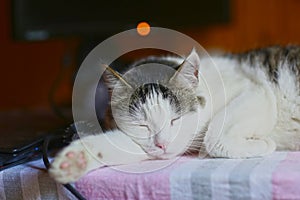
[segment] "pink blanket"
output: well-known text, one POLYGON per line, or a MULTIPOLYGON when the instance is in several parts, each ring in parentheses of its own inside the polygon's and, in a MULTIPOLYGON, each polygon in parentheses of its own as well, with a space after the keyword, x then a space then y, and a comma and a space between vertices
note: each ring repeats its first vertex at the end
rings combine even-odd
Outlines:
MULTIPOLYGON (((218 200, 227 199, 288 199, 300 199, 300 152, 277 152, 269 156, 263 158, 245 159, 201 159, 189 157, 181 157, 174 162, 154 160, 132 165, 121 166, 118 170, 111 168, 104 168, 93 171, 75 183, 77 189, 88 199, 97 200, 117 199, 115 200, 128 199, 151 199, 155 200, 166 199, 174 200, 197 199, 214 199, 218 200), (140 170, 150 169, 154 167, 158 168, 166 165, 169 165, 153 172, 143 173, 140 170), (128 173, 122 171, 127 170, 130 167, 141 173, 128 173)), ((41 160, 18 166, 0 172, 0 199, 57 199, 64 200, 76 198, 60 185, 56 183, 49 177, 41 160)))
POLYGON ((158 160, 148 161, 129 166, 121 166, 118 170, 108 167, 95 170, 76 182, 76 188, 88 199, 151 199, 155 200, 160 199, 166 200, 171 199, 176 199, 180 200, 185 199, 300 199, 300 152, 277 152, 269 156, 263 158, 243 159, 201 159, 190 157, 183 157, 178 159, 167 166, 153 172, 143 173, 134 173, 122 172, 129 167, 139 169, 143 169, 161 165, 169 161, 164 161, 158 160))

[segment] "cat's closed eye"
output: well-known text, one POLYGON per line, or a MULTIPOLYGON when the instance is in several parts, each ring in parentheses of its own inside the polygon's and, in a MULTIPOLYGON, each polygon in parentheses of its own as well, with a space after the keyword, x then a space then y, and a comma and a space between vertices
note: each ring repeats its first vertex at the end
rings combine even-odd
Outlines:
POLYGON ((148 125, 142 124, 138 126, 143 127, 148 129, 149 132, 150 130, 150 129, 148 125))
POLYGON ((171 126, 173 126, 174 122, 175 122, 180 119, 180 116, 171 120, 171 126))

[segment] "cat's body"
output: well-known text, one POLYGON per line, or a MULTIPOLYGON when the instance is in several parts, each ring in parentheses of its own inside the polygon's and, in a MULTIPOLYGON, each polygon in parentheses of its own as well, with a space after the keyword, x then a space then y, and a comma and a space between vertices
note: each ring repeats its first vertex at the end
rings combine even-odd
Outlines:
MULTIPOLYGON (((164 77, 160 77, 155 84, 145 84, 141 88, 135 78, 140 73, 133 71, 131 76, 124 77, 134 86, 128 86, 112 77, 109 78, 110 88, 114 86, 118 88, 115 96, 112 100, 112 106, 119 129, 95 136, 89 136, 73 143, 59 154, 52 165, 50 172, 55 179, 61 182, 69 182, 75 180, 88 171, 104 165, 126 164, 154 158, 171 158, 186 151, 205 150, 211 157, 243 158, 268 155, 275 150, 300 150, 300 47, 271 47, 263 49, 255 50, 242 54, 231 55, 200 59, 194 50, 185 60, 177 57, 170 57, 160 58, 163 62, 173 67, 179 66, 178 73, 171 73, 164 77), (111 138, 124 149, 115 148, 107 138, 111 138), (88 153, 82 144, 86 144, 92 154, 88 153), (96 155, 99 160, 94 159, 92 155, 96 155)), ((156 62, 154 58, 137 62, 134 66, 150 62, 156 62)))

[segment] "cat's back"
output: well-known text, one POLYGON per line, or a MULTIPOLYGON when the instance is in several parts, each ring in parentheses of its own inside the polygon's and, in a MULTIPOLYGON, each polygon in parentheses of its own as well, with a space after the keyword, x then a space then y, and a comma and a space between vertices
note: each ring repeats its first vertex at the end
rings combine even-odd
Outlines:
MULTIPOLYGON (((277 108, 277 122, 272 134, 272 136, 276 143, 279 150, 284 149, 298 150, 300 147, 298 141, 300 141, 300 46, 287 46, 283 47, 279 46, 274 46, 248 51, 240 54, 230 55, 230 59, 236 60, 243 69, 249 74, 253 75, 252 78, 258 83, 263 83, 268 86, 264 88, 274 94, 277 108), (263 73, 263 77, 258 75, 263 73)), ((258 84, 258 88, 262 85, 258 84)))
POLYGON ((279 103, 282 101, 290 102, 295 104, 295 106, 300 106, 299 95, 300 97, 300 46, 294 46, 274 46, 252 50, 243 53, 229 56, 233 59, 237 60, 239 67, 246 72, 246 76, 251 74, 254 82, 260 83, 264 83, 270 86, 276 96, 279 103))
POLYGON ((300 46, 294 45, 288 46, 273 46, 262 48, 252 50, 229 56, 232 58, 238 60, 239 63, 243 63, 248 65, 249 67, 264 70, 268 75, 269 80, 275 83, 279 83, 279 79, 284 77, 282 73, 289 72, 299 81, 300 61, 300 46))

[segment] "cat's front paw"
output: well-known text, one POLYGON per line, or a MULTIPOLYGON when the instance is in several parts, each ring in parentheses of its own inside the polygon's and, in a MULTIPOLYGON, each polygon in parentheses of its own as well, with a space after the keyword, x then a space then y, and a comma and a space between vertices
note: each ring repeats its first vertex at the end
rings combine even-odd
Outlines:
POLYGON ((238 145, 236 145, 236 147, 233 146, 229 155, 229 157, 236 158, 243 158, 260 157, 268 155, 272 153, 276 150, 276 145, 274 141, 272 139, 268 138, 247 138, 245 142, 238 145))
POLYGON ((253 138, 241 139, 239 140, 235 138, 229 138, 224 142, 220 142, 215 145, 211 149, 207 150, 210 156, 215 157, 237 158, 243 158, 260 157, 268 155, 272 153, 276 150, 276 145, 274 141, 272 139, 268 138, 253 138))
POLYGON ((276 144, 272 139, 265 137, 266 138, 254 139, 253 142, 254 142, 253 147, 253 155, 256 156, 264 156, 268 155, 272 153, 276 150, 276 144))
POLYGON ((68 151, 65 151, 59 154, 51 165, 51 168, 49 169, 49 173, 52 178, 61 183, 66 183, 73 182, 80 178, 82 175, 86 173, 87 169, 87 160, 84 151, 81 151, 72 150, 68 151))
MULTIPOLYGON (((49 173, 52 178, 61 183, 66 183, 73 182, 77 180, 84 175, 90 170, 91 170, 91 165, 92 159, 88 152, 81 146, 72 145, 68 147, 67 147, 61 152, 56 156, 49 170, 49 173)), ((100 163, 99 166, 100 168, 100 163)))

